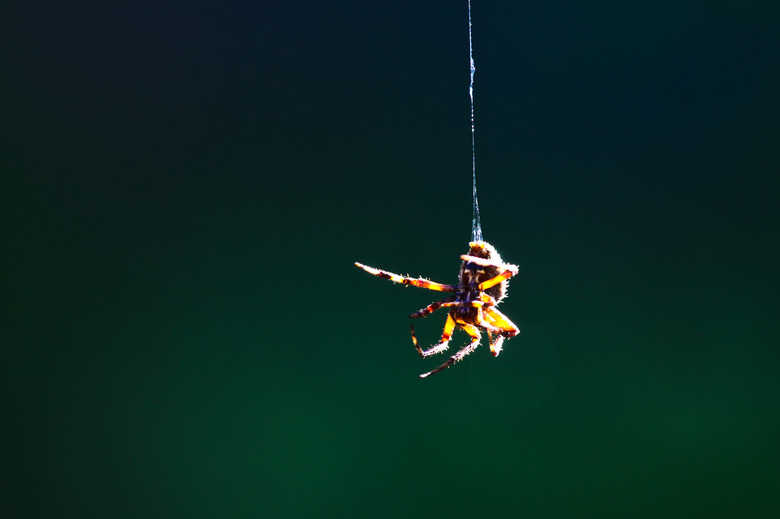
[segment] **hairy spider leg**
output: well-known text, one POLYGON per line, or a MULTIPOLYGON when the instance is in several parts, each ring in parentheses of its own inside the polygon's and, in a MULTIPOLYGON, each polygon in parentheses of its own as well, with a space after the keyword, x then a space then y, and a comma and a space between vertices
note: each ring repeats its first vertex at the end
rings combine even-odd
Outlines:
MULTIPOLYGON (((489 333, 502 334, 503 330, 500 328, 492 324, 486 317, 486 312, 484 307, 480 306, 478 310, 477 315, 474 321, 473 325, 479 328, 483 329, 489 333)), ((469 322, 461 321, 456 322, 462 326, 470 325, 469 322)), ((478 303, 477 301, 472 303, 478 303)), ((477 306, 476 304, 473 306, 477 306)))
MULTIPOLYGON (((496 309, 493 302, 493 298, 486 294, 483 294, 480 299, 490 301, 479 305, 480 301, 473 301, 471 305, 480 307, 479 308, 474 325, 488 332, 489 341, 491 353, 496 357, 500 353, 503 342, 506 337, 512 337, 520 331, 506 316, 496 309), (495 339, 492 337, 495 333, 495 339)), ((468 323, 458 321, 458 324, 465 327, 468 323)))
POLYGON ((519 328, 507 317, 495 307, 491 307, 484 310, 483 314, 487 321, 499 329, 499 332, 506 337, 512 337, 520 332, 519 328))
POLYGON ((494 298, 488 294, 484 292, 481 292, 479 296, 480 297, 480 301, 484 303, 485 304, 481 306, 489 307, 493 307, 497 304, 494 298))
POLYGON ((424 351, 419 345, 414 332, 413 324, 410 325, 411 334, 414 346, 417 351, 423 358, 440 353, 448 349, 450 340, 456 325, 456 323, 452 316, 448 314, 440 342, 434 345, 430 348, 424 351))
POLYGON ((457 296, 453 296, 437 302, 435 302, 409 316, 411 318, 417 318, 424 317, 437 310, 444 307, 467 306, 479 307, 490 306, 495 306, 495 299, 483 292, 480 296, 480 300, 475 300, 467 303, 465 302, 457 301, 457 296))
POLYGON ((511 265, 505 265, 506 269, 493 278, 482 282, 478 286, 480 290, 486 290, 508 279, 517 274, 519 270, 517 266, 511 265))
POLYGON ((490 338, 490 348, 491 352, 494 357, 498 356, 500 354, 505 337, 502 335, 496 335, 495 339, 490 338))
POLYGON ((415 318, 424 317, 437 310, 440 308, 445 307, 457 306, 461 304, 455 300, 457 296, 452 296, 445 299, 431 304, 424 308, 414 313, 409 316, 411 318, 415 318))
POLYGON ((420 375, 420 378, 425 378, 431 375, 439 372, 449 367, 459 361, 478 347, 481 337, 481 335, 477 327, 470 325, 462 325, 463 329, 472 337, 472 341, 466 346, 452 356, 443 364, 431 371, 420 375))
POLYGON ((452 292, 456 291, 457 287, 438 283, 422 278, 412 278, 396 274, 383 270, 367 266, 355 261, 355 265, 371 274, 400 284, 409 285, 436 291, 452 292))
POLYGON ((498 329, 499 331, 495 340, 490 342, 490 349, 493 356, 499 356, 503 342, 506 337, 512 337, 520 332, 519 328, 495 307, 486 309, 483 313, 485 320, 498 329))
POLYGON ((494 259, 484 258, 465 254, 460 256, 462 260, 484 266, 502 267, 506 265, 502 262, 497 261, 494 259))

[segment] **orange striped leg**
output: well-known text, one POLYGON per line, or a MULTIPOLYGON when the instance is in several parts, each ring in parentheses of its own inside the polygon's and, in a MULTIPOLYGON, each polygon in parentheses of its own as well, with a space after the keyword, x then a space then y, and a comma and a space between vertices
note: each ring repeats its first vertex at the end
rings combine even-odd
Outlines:
POLYGON ((496 305, 495 299, 491 296, 485 292, 481 292, 480 295, 480 299, 484 304, 484 306, 488 306, 492 307, 496 305))
POLYGON ((475 256, 467 255, 461 255, 461 259, 467 262, 489 267, 508 268, 515 267, 514 265, 508 264, 490 259, 483 258, 475 256))
POLYGON ((494 307, 480 301, 471 301, 471 306, 478 308, 476 314, 472 321, 463 321, 459 320, 457 324, 466 325, 473 325, 478 328, 483 329, 491 333, 501 334, 503 330, 495 325, 486 319, 487 311, 492 309, 494 307))
POLYGON ((484 266, 490 266, 501 267, 505 264, 497 262, 490 259, 483 258, 475 256, 465 254, 460 256, 462 260, 484 266))
POLYGON ((500 330, 495 340, 490 343, 491 354, 492 353, 494 357, 499 355, 503 344, 504 338, 512 337, 520 332, 519 328, 515 325, 503 314, 495 308, 488 308, 483 314, 486 320, 492 325, 500 330))
POLYGON ((422 309, 414 313, 409 316, 411 318, 417 318, 426 316, 442 307, 447 307, 456 306, 460 304, 460 303, 455 302, 456 296, 452 296, 452 297, 433 303, 422 309))
POLYGON ((502 335, 508 337, 512 337, 520 333, 519 328, 501 312, 494 307, 489 308, 485 308, 483 314, 489 323, 500 329, 502 335))
POLYGON ((409 318, 417 318, 426 316, 436 310, 443 307, 470 306, 480 308, 486 306, 491 306, 495 305, 494 299, 486 294, 483 294, 483 300, 475 300, 468 303, 461 302, 456 300, 457 296, 454 296, 438 302, 433 303, 427 307, 410 315, 409 318))
POLYGON ((356 261, 355 265, 369 273, 378 277, 392 281, 399 284, 410 285, 437 291, 452 292, 456 291, 457 287, 450 285, 445 285, 421 278, 413 278, 402 276, 383 270, 367 266, 357 262, 356 261))
POLYGON ((440 342, 434 345, 430 348, 424 351, 419 345, 414 332, 413 325, 410 325, 411 333, 414 346, 417 351, 423 358, 440 353, 448 349, 449 343, 456 324, 453 318, 448 314, 440 342))
POLYGON ((505 265, 506 269, 498 275, 491 279, 487 280, 483 282, 478 285, 479 289, 484 291, 510 278, 515 275, 519 272, 519 267, 512 265, 505 265))
POLYGON ((439 372, 451 366, 473 351, 478 347, 481 337, 479 330, 475 326, 469 325, 463 325, 463 329, 472 337, 472 341, 466 346, 459 351, 439 367, 429 372, 420 375, 420 378, 425 378, 431 375, 439 372))

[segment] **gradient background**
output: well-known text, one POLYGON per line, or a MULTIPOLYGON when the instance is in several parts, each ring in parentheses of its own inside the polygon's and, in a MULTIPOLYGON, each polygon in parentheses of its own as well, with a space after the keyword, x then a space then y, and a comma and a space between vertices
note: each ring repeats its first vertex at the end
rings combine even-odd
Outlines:
MULTIPOLYGON (((501 309, 523 329, 494 360, 483 346, 463 363, 426 381, 416 377, 444 359, 420 360, 410 345, 407 315, 438 295, 373 278, 353 267, 354 261, 452 283, 470 236, 470 159, 466 1, 328 2, 282 0, 261 2, 36 2, 2 7, 2 257, 3 517, 388 517, 776 517, 780 510, 780 328, 778 324, 778 201, 780 193, 780 42, 777 2, 474 2, 478 180, 485 237, 522 270, 501 309)), ((441 313, 419 323, 418 335, 427 345, 436 342, 445 318, 441 313)))

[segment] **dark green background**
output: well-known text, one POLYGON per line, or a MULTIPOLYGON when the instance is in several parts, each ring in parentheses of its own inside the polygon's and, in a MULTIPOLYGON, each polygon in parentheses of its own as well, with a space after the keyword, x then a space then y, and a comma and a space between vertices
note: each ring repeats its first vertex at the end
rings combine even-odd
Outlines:
MULTIPOLYGON (((416 377, 440 361, 419 359, 410 345, 407 316, 440 294, 393 285, 355 269, 353 261, 452 283, 470 235, 470 159, 466 1, 324 2, 287 0, 259 2, 36 2, 2 7, 2 189, 1 193, 2 274, 3 517, 776 517, 780 509, 780 329, 778 325, 778 250, 780 41, 777 2, 475 2, 477 169, 485 237, 522 270, 502 308, 523 330, 495 360, 484 347, 450 370, 423 381, 416 377)), ((419 322, 418 335, 426 345, 438 340, 444 313, 419 322)))

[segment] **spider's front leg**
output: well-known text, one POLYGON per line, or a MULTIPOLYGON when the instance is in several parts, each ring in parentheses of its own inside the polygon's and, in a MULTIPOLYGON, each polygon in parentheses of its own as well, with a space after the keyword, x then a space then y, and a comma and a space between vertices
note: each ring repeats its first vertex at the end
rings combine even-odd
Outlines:
POLYGON ((410 325, 412 339, 414 346, 417 351, 423 358, 443 352, 448 348, 451 337, 456 325, 455 321, 449 313, 448 315, 440 342, 434 345, 430 348, 424 351, 419 345, 415 335, 413 325, 410 325))
POLYGON ((481 337, 481 335, 477 327, 470 325, 462 325, 463 329, 472 337, 472 341, 470 343, 448 359, 445 363, 431 371, 420 375, 420 378, 425 378, 431 375, 439 372, 449 367, 459 361, 478 347, 481 337))
POLYGON ((410 285, 437 291, 452 292, 456 291, 457 287, 434 282, 423 278, 412 278, 396 274, 380 269, 373 268, 355 261, 355 265, 369 273, 378 277, 392 281, 399 284, 410 285))

